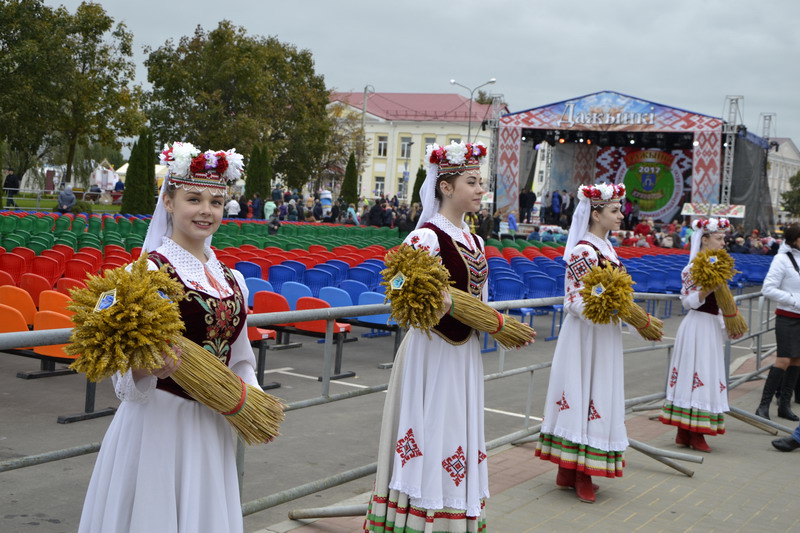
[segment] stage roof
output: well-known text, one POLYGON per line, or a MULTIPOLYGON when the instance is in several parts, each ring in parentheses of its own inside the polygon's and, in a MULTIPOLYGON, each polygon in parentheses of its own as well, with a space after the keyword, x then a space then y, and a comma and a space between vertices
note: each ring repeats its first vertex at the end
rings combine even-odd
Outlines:
POLYGON ((504 115, 501 119, 502 126, 538 129, 563 130, 621 131, 676 132, 721 131, 723 119, 665 105, 612 91, 601 91, 555 103, 504 115))

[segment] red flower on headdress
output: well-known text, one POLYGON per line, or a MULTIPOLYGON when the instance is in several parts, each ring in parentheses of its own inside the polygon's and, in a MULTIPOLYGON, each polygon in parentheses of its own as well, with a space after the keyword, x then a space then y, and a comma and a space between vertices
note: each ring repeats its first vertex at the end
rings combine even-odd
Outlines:
POLYGON ((173 149, 170 145, 170 148, 166 150, 162 151, 162 155, 164 162, 168 162, 173 161, 172 152, 173 154, 173 149))
POLYGON ((192 159, 190 166, 190 170, 192 174, 201 173, 205 172, 206 159, 204 154, 201 154, 192 159))
POLYGON ((228 167, 228 163, 227 158, 225 152, 220 151, 215 154, 217 158, 216 171, 220 176, 226 171, 228 167))

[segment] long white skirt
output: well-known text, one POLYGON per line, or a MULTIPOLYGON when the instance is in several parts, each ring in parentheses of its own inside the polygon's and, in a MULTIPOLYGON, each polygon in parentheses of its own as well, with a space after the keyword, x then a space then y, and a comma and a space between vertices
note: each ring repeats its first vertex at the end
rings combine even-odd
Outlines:
MULTIPOLYGON (((474 524, 482 522, 483 500, 489 496, 483 413, 484 401, 483 368, 478 337, 474 336, 463 345, 453 346, 434 333, 428 338, 424 332, 412 328, 403 340, 395 360, 383 415, 375 491, 368 521, 373 521, 373 527, 384 527, 385 521, 396 522, 395 511, 413 515, 419 511, 460 510, 464 531, 471 530, 474 524), (397 497, 416 510, 396 509, 397 497)), ((400 524, 394 523, 395 530, 402 530, 400 524)), ((420 518, 425 524, 425 512, 420 518)))
POLYGON ((220 533, 244 531, 235 461, 235 440, 230 427, 223 416, 198 403, 155 388, 144 402, 123 401, 104 438, 86 496, 79 529, 79 533, 193 533, 201 531, 220 533))
POLYGON ((729 410, 724 355, 723 325, 720 316, 694 310, 690 310, 679 326, 670 363, 665 405, 661 417, 662 422, 698 432, 710 434, 720 434, 725 432, 724 420, 721 414, 729 410))

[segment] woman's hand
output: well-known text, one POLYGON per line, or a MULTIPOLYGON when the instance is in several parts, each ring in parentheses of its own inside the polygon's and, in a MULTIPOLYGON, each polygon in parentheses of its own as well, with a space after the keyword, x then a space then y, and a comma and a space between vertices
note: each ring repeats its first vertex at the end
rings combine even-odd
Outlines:
POLYGON ((137 382, 144 377, 152 375, 160 379, 164 379, 172 375, 179 367, 181 363, 181 350, 179 346, 175 345, 172 349, 175 351, 176 359, 164 354, 165 363, 162 367, 155 369, 133 369, 132 372, 134 381, 137 382))
POLYGON ((441 292, 443 297, 442 305, 438 311, 437 309, 437 319, 439 320, 451 310, 452 304, 452 300, 449 291, 445 290, 441 292))
POLYGON ((743 333, 736 335, 729 335, 729 338, 732 340, 737 340, 743 337, 744 335, 744 331, 743 333))

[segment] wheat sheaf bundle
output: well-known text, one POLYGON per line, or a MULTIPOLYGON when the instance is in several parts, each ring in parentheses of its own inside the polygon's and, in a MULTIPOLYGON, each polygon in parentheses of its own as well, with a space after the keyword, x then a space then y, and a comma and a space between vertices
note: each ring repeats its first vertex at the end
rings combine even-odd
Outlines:
POLYGON ((165 364, 164 356, 176 359, 175 346, 180 348, 181 364, 171 377, 195 400, 224 415, 245 441, 251 444, 266 442, 276 437, 283 418, 283 404, 276 398, 255 387, 246 384, 211 353, 180 334, 185 330, 177 303, 184 297, 184 286, 171 278, 164 269, 149 271, 146 256, 142 256, 128 270, 124 267, 106 271, 104 276, 89 276, 86 289, 72 290, 72 302, 69 307, 75 314, 73 318, 75 325, 69 344, 66 348, 67 353, 78 356, 70 368, 86 374, 89 380, 98 381, 119 372, 124 373, 131 369, 157 369, 165 364))
POLYGON ((738 337, 747 332, 748 327, 746 322, 739 312, 733 296, 729 288, 728 283, 737 272, 734 268, 734 259, 724 250, 706 250, 698 253, 692 262, 690 274, 695 284, 704 290, 713 290, 717 303, 722 311, 726 330, 731 337, 738 337))
POLYGON ((657 318, 650 315, 633 302, 633 282, 629 274, 610 265, 602 267, 598 265, 593 267, 581 280, 584 285, 580 292, 583 299, 583 313, 586 318, 595 323, 599 324, 618 323, 621 319, 635 327, 643 338, 650 340, 660 340, 663 335, 663 322, 657 318))
POLYGON ((452 301, 450 315, 464 324, 479 331, 487 332, 504 347, 508 349, 520 347, 533 340, 535 333, 528 325, 505 317, 480 300, 463 291, 451 286, 448 272, 439 258, 431 256, 427 251, 405 245, 387 254, 385 261, 387 268, 381 272, 384 280, 381 284, 387 287, 386 296, 391 302, 392 310, 391 315, 399 325, 406 328, 413 327, 424 330, 430 336, 429 330, 438 324, 443 305, 443 291, 448 290, 452 301))

